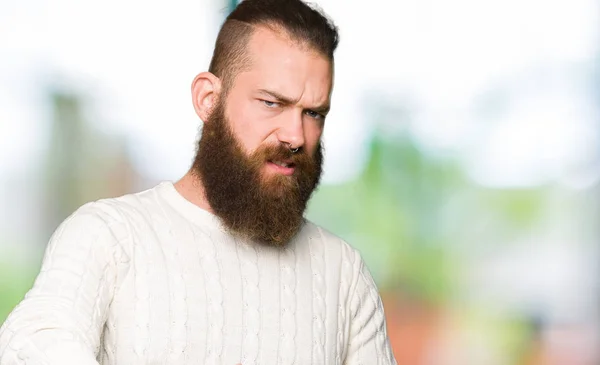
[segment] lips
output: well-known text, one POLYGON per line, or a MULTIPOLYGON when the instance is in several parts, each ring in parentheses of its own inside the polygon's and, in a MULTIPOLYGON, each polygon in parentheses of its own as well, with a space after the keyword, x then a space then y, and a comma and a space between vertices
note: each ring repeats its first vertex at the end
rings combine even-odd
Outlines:
POLYGON ((294 164, 291 162, 275 160, 272 160, 268 162, 270 162, 281 167, 285 167, 286 168, 290 167, 294 167, 294 164))
POLYGON ((268 162, 268 166, 269 166, 275 171, 281 174, 288 176, 292 175, 294 173, 296 165, 293 162, 289 161, 273 160, 269 160, 268 162))

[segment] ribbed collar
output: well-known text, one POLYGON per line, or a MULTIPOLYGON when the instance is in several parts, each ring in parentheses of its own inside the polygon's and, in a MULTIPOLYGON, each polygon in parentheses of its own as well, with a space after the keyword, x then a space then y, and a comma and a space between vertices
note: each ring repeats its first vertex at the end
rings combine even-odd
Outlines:
POLYGON ((220 230, 224 230, 224 227, 220 220, 217 216, 198 206, 192 203, 182 196, 176 189, 171 181, 165 181, 156 186, 157 193, 164 198, 166 202, 170 205, 185 218, 197 225, 204 227, 209 226, 220 230))

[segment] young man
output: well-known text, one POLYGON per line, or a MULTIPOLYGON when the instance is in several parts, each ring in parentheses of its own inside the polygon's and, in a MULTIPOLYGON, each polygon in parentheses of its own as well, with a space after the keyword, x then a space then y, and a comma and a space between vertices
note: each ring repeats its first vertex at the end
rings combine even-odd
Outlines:
POLYGON ((244 0, 226 20, 218 36, 210 69, 196 77, 192 85, 193 105, 204 125, 195 161, 189 172, 177 183, 165 182, 145 192, 90 203, 80 208, 59 227, 51 239, 39 275, 31 291, 15 309, 0 330, 0 364, 86 365, 91 364, 348 364, 395 364, 386 333, 385 317, 377 289, 358 253, 341 239, 302 218, 307 202, 321 175, 322 151, 320 141, 333 87, 334 51, 339 40, 336 28, 321 13, 298 0, 244 0))

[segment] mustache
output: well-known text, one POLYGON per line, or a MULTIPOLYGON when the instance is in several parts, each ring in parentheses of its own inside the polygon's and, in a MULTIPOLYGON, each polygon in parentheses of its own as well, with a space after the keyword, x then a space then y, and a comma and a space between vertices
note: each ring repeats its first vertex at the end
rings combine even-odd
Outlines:
POLYGON ((297 153, 292 153, 289 147, 283 144, 270 144, 259 149, 253 153, 252 160, 262 162, 267 161, 280 160, 288 162, 298 166, 304 166, 312 162, 313 158, 306 153, 304 148, 300 148, 297 153))

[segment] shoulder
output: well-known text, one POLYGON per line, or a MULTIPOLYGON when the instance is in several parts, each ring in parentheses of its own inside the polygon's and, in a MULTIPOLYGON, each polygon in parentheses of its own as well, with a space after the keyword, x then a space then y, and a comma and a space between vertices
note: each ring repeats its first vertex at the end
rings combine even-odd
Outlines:
POLYGON ((141 217, 148 215, 152 211, 160 210, 157 195, 158 186, 146 190, 138 192, 125 194, 117 197, 105 198, 90 202, 77 209, 69 219, 80 216, 94 216, 108 226, 128 224, 133 220, 137 220, 141 217))
POLYGON ((357 272, 361 270, 363 265, 363 261, 360 252, 344 239, 336 234, 321 226, 311 221, 307 220, 303 229, 305 235, 309 235, 312 246, 325 252, 326 260, 335 261, 339 260, 342 266, 346 267, 347 271, 357 272))
POLYGON ((340 248, 345 249, 356 252, 356 249, 351 246, 348 242, 336 234, 321 226, 307 219, 306 218, 304 227, 302 229, 302 234, 308 235, 312 239, 316 239, 320 241, 324 245, 333 245, 340 248))
POLYGON ((130 231, 130 226, 132 222, 137 220, 149 210, 151 205, 149 201, 143 199, 152 193, 153 188, 142 192, 123 195, 118 197, 101 199, 84 204, 74 211, 70 216, 66 218, 56 230, 53 236, 59 236, 76 233, 80 235, 98 236, 99 234, 108 235, 119 242, 127 240, 130 231))
POLYGON ((106 215, 118 221, 124 222, 134 217, 148 214, 148 212, 156 210, 158 207, 157 191, 159 187, 158 186, 142 191, 123 195, 118 197, 101 199, 90 203, 97 211, 100 214, 106 215))

